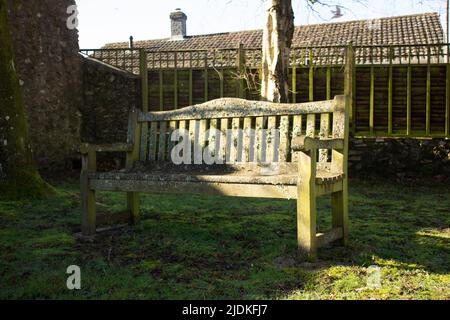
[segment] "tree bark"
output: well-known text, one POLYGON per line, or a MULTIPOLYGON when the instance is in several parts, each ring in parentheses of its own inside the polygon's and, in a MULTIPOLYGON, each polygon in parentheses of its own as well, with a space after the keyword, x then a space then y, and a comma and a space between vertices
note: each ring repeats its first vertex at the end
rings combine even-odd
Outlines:
POLYGON ((288 68, 289 66, 289 54, 294 32, 294 15, 291 0, 267 0, 267 20, 264 28, 263 37, 263 62, 261 96, 263 100, 274 102, 283 103, 289 102, 288 68))
POLYGON ((47 183, 43 181, 39 174, 33 158, 28 131, 28 125, 25 113, 21 89, 15 66, 13 49, 7 16, 7 5, 6 0, 0 0, 0 112, 0 198, 15 200, 20 199, 41 198, 49 194, 53 190, 47 183))

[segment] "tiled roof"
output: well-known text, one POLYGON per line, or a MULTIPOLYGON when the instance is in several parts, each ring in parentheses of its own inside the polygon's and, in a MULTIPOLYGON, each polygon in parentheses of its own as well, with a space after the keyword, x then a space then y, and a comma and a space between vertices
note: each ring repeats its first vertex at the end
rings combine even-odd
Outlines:
MULTIPOLYGON (((430 44, 440 43, 444 41, 443 31, 438 13, 426 13, 406 16, 390 17, 372 20, 364 20, 299 26, 295 28, 293 47, 304 47, 333 46, 346 45, 351 41, 355 46, 376 45, 430 44)), ((260 48, 262 43, 262 30, 232 32, 203 35, 189 36, 182 40, 160 39, 156 40, 138 41, 134 43, 135 47, 148 49, 152 51, 168 51, 235 48, 242 44, 247 49, 260 48)), ((128 42, 106 44, 103 48, 128 48, 128 42)))

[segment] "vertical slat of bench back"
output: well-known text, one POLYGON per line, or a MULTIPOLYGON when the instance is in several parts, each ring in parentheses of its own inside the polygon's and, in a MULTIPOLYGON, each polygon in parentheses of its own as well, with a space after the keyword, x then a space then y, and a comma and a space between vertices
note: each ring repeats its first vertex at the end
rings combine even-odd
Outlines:
POLYGON ((335 109, 333 113, 333 139, 344 139, 344 150, 333 150, 332 155, 332 169, 337 171, 341 171, 347 174, 347 164, 349 136, 349 98, 346 96, 336 96, 335 101, 335 109))
POLYGON ((225 163, 227 159, 226 158, 227 152, 226 154, 227 149, 228 141, 227 143, 228 138, 227 133, 229 120, 225 118, 220 120, 220 132, 221 130, 220 142, 219 147, 220 145, 220 157, 223 161, 223 163, 225 163))
POLYGON ((306 132, 306 136, 311 137, 315 137, 315 133, 316 115, 314 114, 308 114, 307 117, 307 123, 306 132))
POLYGON ((177 121, 170 121, 169 123, 167 143, 168 147, 167 150, 167 154, 168 160, 171 160, 171 152, 173 148, 177 142, 173 142, 171 138, 174 131, 175 131, 178 129, 178 125, 177 121))
MULTIPOLYGON (((292 140, 293 139, 302 135, 302 123, 303 117, 300 115, 293 117, 292 140)), ((292 162, 293 162, 297 163, 299 159, 299 154, 298 152, 294 152, 292 155, 292 162)))
POLYGON ((195 120, 190 120, 189 123, 189 138, 191 145, 191 159, 192 163, 197 164, 199 160, 197 159, 198 155, 198 137, 200 124, 199 121, 195 120))
POLYGON ((206 133, 208 129, 207 127, 208 123, 208 120, 206 119, 200 121, 199 136, 199 144, 203 150, 204 147, 205 149, 206 143, 206 133))
POLYGON ((275 149, 277 145, 277 139, 276 126, 277 118, 274 116, 270 116, 272 117, 268 117, 268 126, 266 134, 266 162, 267 162, 271 163, 277 161, 276 156, 279 152, 275 149))
POLYGON ((255 126, 256 136, 254 150, 255 157, 255 162, 261 163, 265 160, 263 149, 265 145, 264 136, 264 118, 262 117, 256 117, 256 122, 255 126))
POLYGON ((140 155, 139 157, 140 161, 144 161, 147 159, 148 149, 148 135, 149 131, 148 122, 143 122, 141 128, 141 134, 140 151, 140 155))
POLYGON ((243 131, 244 136, 243 137, 243 150, 242 161, 248 163, 253 162, 253 157, 252 157, 254 153, 251 149, 252 145, 253 147, 252 140, 252 118, 248 117, 247 116, 244 120, 243 131))
POLYGON ((209 125, 209 133, 207 136, 208 142, 208 146, 209 154, 213 156, 213 157, 217 159, 217 155, 219 154, 220 150, 220 136, 217 135, 218 125, 218 120, 216 119, 211 119, 209 125))
MULTIPOLYGON (((320 129, 319 137, 322 139, 329 138, 330 130, 330 115, 328 114, 321 114, 320 129)), ((328 162, 328 157, 329 153, 328 150, 320 150, 319 153, 319 162, 325 163, 328 162)))
POLYGON ((230 136, 231 141, 229 141, 227 145, 230 149, 229 152, 230 156, 230 160, 229 158, 230 163, 236 163, 239 159, 239 139, 240 119, 238 118, 233 118, 232 121, 232 127, 231 138, 230 136))
POLYGON ((282 116, 280 119, 280 124, 279 128, 280 136, 279 159, 279 162, 287 162, 289 159, 289 153, 290 155, 289 146, 289 117, 287 116, 282 116))
POLYGON ((156 161, 156 153, 158 141, 157 138, 158 122, 154 121, 150 123, 149 136, 148 141, 149 139, 148 157, 148 160, 152 161, 156 161))
POLYGON ((163 122, 160 122, 159 140, 158 157, 158 161, 165 161, 166 157, 167 141, 167 122, 165 121, 161 121, 163 122))

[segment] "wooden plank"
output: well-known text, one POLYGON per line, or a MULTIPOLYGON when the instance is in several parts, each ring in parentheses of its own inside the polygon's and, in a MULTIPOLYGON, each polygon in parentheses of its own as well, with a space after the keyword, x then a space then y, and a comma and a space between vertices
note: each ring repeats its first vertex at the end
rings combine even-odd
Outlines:
POLYGON ((144 161, 147 159, 148 153, 148 137, 149 131, 148 124, 147 122, 143 122, 141 126, 141 135, 140 154, 140 158, 138 158, 142 161, 144 161))
POLYGON ((223 159, 223 163, 227 163, 227 145, 228 137, 227 132, 228 134, 228 129, 229 119, 223 118, 225 119, 221 119, 220 124, 221 137, 220 138, 220 159, 223 159))
MULTIPOLYGON (((188 98, 190 107, 192 104, 193 106, 193 69, 191 68, 190 67, 189 72, 188 87, 189 96, 188 98)), ((191 64, 192 66, 192 62, 191 60, 191 64)))
POLYGON ((220 81, 220 97, 223 98, 224 96, 224 69, 221 69, 219 73, 220 81))
POLYGON ((296 103, 297 88, 297 67, 296 56, 296 52, 297 51, 293 50, 293 54, 292 71, 292 81, 291 85, 292 91, 292 102, 295 103, 296 103))
POLYGON ((149 110, 149 95, 148 74, 148 67, 147 54, 144 48, 139 50, 140 67, 141 87, 142 111, 144 112, 148 112, 149 110))
POLYGON ((315 137, 315 126, 316 118, 315 114, 308 114, 307 117, 307 123, 306 132, 306 136, 311 137, 315 137))
POLYGON ((427 72, 426 91, 426 135, 430 135, 431 133, 431 65, 427 65, 427 72))
POLYGON ((238 49, 237 66, 239 78, 239 91, 238 96, 243 99, 245 99, 246 95, 245 88, 245 77, 244 79, 245 73, 245 52, 244 45, 240 42, 238 49))
POLYGON ((407 136, 411 136, 411 118, 412 92, 412 70, 411 66, 408 66, 407 69, 407 128, 406 132, 407 136))
MULTIPOLYGON (((320 127, 320 131, 319 135, 320 139, 328 139, 330 134, 330 115, 328 114, 322 114, 321 116, 320 127)), ((320 162, 324 163, 329 161, 328 160, 329 151, 325 149, 323 149, 319 151, 319 162, 320 162)))
POLYGON ((388 135, 392 135, 393 131, 393 69, 392 64, 389 68, 388 83, 388 135))
POLYGON ((310 50, 310 58, 309 77, 309 100, 310 102, 314 101, 314 70, 313 61, 312 50, 310 50))
POLYGON ((253 137, 252 136, 253 132, 252 127, 252 118, 248 117, 247 116, 244 120, 243 131, 243 149, 242 162, 253 162, 253 156, 254 152, 251 151, 253 137))
POLYGON ((445 136, 448 137, 450 136, 450 64, 447 64, 446 67, 446 102, 445 121, 445 136))
POLYGON ((228 184, 212 183, 157 181, 147 181, 143 180, 135 181, 105 180, 98 180, 94 179, 90 181, 90 187, 96 190, 107 191, 163 193, 178 194, 190 194, 213 195, 252 198, 292 199, 297 199, 297 186, 264 185, 246 184, 238 184, 232 183, 228 184))
POLYGON ((168 151, 167 149, 168 157, 169 161, 171 158, 171 153, 176 143, 177 142, 173 142, 171 138, 172 138, 173 133, 178 129, 178 125, 177 121, 171 121, 169 122, 168 131, 168 151))
POLYGON ((203 160, 202 159, 203 155, 203 151, 206 146, 207 142, 206 139, 206 135, 208 120, 204 119, 199 121, 199 126, 198 139, 197 143, 199 148, 198 150, 199 154, 197 158, 198 163, 196 164, 203 164, 203 160))
POLYGON ((332 70, 330 66, 327 67, 326 80, 326 99, 328 100, 332 99, 331 94, 331 82, 332 70))
POLYGON ((261 163, 265 161, 265 152, 263 151, 265 146, 264 127, 264 118, 262 117, 258 117, 256 118, 255 131, 256 136, 255 141, 255 158, 256 162, 261 163))
POLYGON ((370 102, 369 121, 369 129, 370 135, 373 135, 374 131, 374 121, 375 109, 374 111, 375 105, 375 71, 373 65, 370 69, 370 102))
POLYGON ((166 160, 167 142, 167 122, 160 122, 159 135, 159 142, 158 155, 158 159, 159 161, 163 161, 166 160))
POLYGON ((218 155, 220 151, 220 138, 217 133, 218 127, 218 120, 216 119, 211 119, 209 123, 209 131, 208 135, 205 136, 205 140, 206 138, 208 142, 208 155, 211 157, 208 159, 204 158, 204 162, 209 165, 215 164, 218 155))
POLYGON ((207 102, 209 98, 209 77, 208 68, 207 53, 205 56, 204 79, 204 101, 207 102))
MULTIPOLYGON (((292 141, 296 138, 301 136, 302 134, 302 116, 294 116, 293 119, 292 138, 291 144, 292 146, 292 141)), ((292 162, 298 162, 299 158, 298 152, 293 152, 292 157, 292 162)))
POLYGON ((332 113, 334 110, 335 100, 326 100, 322 101, 292 104, 288 103, 273 103, 262 101, 253 101, 234 98, 215 99, 214 100, 201 104, 176 110, 161 112, 139 113, 139 122, 152 121, 189 120, 195 120, 221 118, 240 118, 251 117, 274 116, 305 115, 310 114, 332 113))
POLYGON ((298 183, 297 212, 297 225, 298 243, 299 249, 308 254, 309 260, 315 260, 317 252, 316 230, 317 216, 315 186, 316 164, 316 150, 312 150, 310 154, 308 155, 302 152, 299 153, 300 157, 299 162, 299 178, 302 181, 298 183))
POLYGON ((239 162, 239 161, 242 157, 240 153, 242 149, 242 140, 241 140, 239 135, 240 123, 240 118, 236 118, 232 119, 232 132, 230 150, 230 163, 234 163, 239 162))
POLYGON ((289 140, 289 117, 287 116, 282 116, 280 119, 280 124, 279 128, 280 136, 279 159, 279 162, 283 163, 288 161, 290 152, 289 145, 290 145, 289 140))
POLYGON ((82 169, 80 177, 81 196, 82 216, 82 235, 87 237, 95 235, 96 231, 96 195, 95 191, 90 186, 90 182, 88 178, 88 172, 96 172, 96 152, 91 151, 86 154, 82 154, 82 169))
POLYGON ((355 77, 356 73, 355 62, 355 54, 354 50, 353 45, 350 44, 347 49, 346 56, 346 61, 344 75, 344 94, 350 98, 349 105, 349 110, 351 129, 353 133, 355 128, 354 121, 356 112, 355 105, 355 91, 356 81, 355 77))
POLYGON ((160 106, 160 111, 163 111, 164 109, 164 92, 163 75, 163 70, 159 70, 159 88, 160 106))
MULTIPOLYGON (((178 109, 179 105, 178 98, 178 71, 175 67, 174 72, 174 108, 177 109, 178 109)), ((176 56, 176 53, 175 54, 176 56)))
POLYGON ((276 126, 277 118, 272 116, 273 117, 268 117, 268 125, 266 137, 266 162, 271 163, 276 162, 278 161, 277 150, 275 150, 277 143, 278 138, 277 135, 277 128, 276 126))
POLYGON ((202 164, 201 151, 198 144, 198 137, 200 125, 200 122, 197 120, 190 120, 189 125, 189 137, 191 145, 191 149, 192 153, 191 158, 194 164, 202 164))
POLYGON ((157 135, 158 123, 156 122, 151 122, 150 126, 149 135, 149 146, 148 159, 151 161, 156 161, 156 153, 158 141, 157 140, 157 135))

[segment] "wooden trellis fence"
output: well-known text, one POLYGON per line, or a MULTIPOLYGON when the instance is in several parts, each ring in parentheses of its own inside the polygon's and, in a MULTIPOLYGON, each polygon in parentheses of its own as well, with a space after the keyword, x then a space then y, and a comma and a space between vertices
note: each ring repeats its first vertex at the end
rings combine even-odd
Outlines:
MULTIPOLYGON (((449 44, 430 44, 426 45, 362 46, 352 47, 354 65, 352 83, 347 85, 352 88, 353 96, 352 121, 352 131, 355 136, 428 137, 450 137, 450 73, 449 44)), ((237 48, 208 50, 170 51, 152 51, 141 49, 104 49, 82 50, 81 53, 127 71, 142 75, 142 99, 145 110, 170 110, 222 97, 239 97, 254 100, 259 100, 259 77, 261 65, 261 49, 245 49, 241 46, 237 48)), ((329 99, 344 92, 344 63, 348 47, 344 46, 329 47, 295 48, 291 50, 290 65, 290 85, 293 103, 329 99)))

